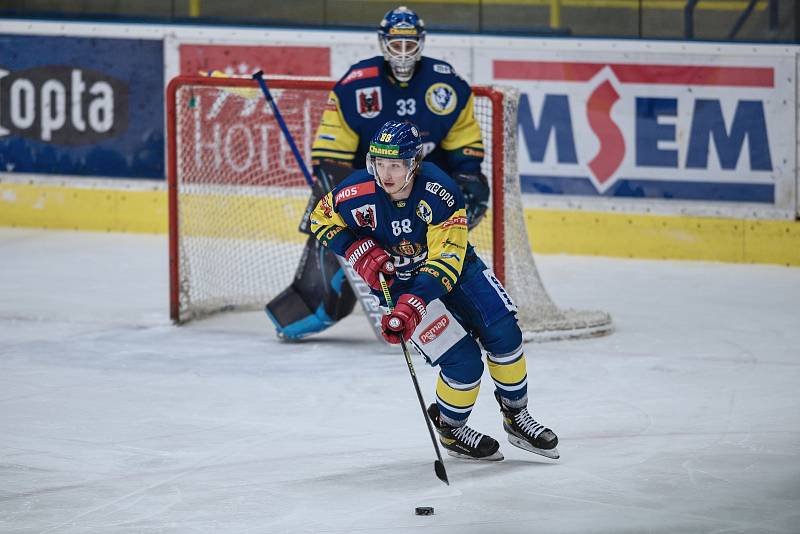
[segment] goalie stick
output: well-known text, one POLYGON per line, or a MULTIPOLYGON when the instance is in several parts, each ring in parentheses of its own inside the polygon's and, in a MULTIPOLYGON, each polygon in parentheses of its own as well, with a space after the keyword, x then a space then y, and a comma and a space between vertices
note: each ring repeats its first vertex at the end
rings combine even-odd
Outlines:
MULTIPOLYGON (((435 474, 440 480, 449 486, 449 482, 438 444, 433 431, 432 425, 425 408, 425 404, 406 343, 401 337, 400 342, 407 365, 416 393, 436 454, 437 458, 434 463, 435 474)), ((383 273, 379 272, 380 285, 390 313, 393 309, 393 301, 385 279, 383 273)))
MULTIPOLYGON (((369 287, 343 258, 336 255, 337 260, 344 273, 372 328, 373 333, 379 341, 384 342, 381 333, 381 318, 383 313, 380 307, 378 298, 373 295, 369 287)), ((295 159, 309 186, 313 186, 313 179, 289 131, 263 76, 264 71, 260 70, 252 75, 253 79, 257 81, 266 100, 270 106, 281 130, 293 154, 295 159)), ((326 191, 330 191, 331 185, 329 178, 323 170, 318 177, 326 191)))

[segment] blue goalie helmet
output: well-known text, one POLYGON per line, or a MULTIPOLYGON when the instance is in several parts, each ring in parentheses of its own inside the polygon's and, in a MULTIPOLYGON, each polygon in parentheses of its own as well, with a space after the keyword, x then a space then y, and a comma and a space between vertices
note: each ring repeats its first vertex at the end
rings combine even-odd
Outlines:
POLYGON ((378 32, 380 49, 385 59, 389 64, 395 77, 398 81, 407 82, 413 75, 416 64, 421 59, 425 38, 425 29, 423 20, 413 11, 403 5, 386 13, 379 26, 378 32))
POLYGON ((407 170, 404 187, 408 184, 418 168, 423 154, 422 138, 418 127, 410 122, 388 121, 379 129, 371 139, 368 152, 366 156, 366 167, 369 173, 374 176, 378 184, 383 187, 380 177, 376 169, 376 159, 381 158, 402 160, 407 170))

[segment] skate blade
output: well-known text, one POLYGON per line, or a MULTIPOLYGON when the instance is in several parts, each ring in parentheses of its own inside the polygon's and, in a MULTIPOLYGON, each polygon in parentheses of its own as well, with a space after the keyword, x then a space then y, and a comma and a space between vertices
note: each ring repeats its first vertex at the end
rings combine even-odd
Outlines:
POLYGON ((534 447, 527 441, 508 434, 508 441, 513 445, 524 450, 552 459, 560 459, 559 451, 555 448, 547 450, 534 447))
POLYGON ((499 450, 489 456, 479 458, 459 453, 448 449, 447 452, 449 456, 460 459, 474 461, 500 461, 504 460, 504 456, 502 454, 499 450))

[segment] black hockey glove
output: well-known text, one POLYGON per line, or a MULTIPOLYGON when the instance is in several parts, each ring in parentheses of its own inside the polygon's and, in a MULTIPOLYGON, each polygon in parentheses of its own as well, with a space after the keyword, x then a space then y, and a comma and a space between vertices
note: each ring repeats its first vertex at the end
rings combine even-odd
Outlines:
POLYGON ((471 229, 478 225, 484 216, 488 208, 490 190, 487 177, 482 173, 457 173, 453 177, 461 190, 465 199, 468 224, 468 228, 471 229))

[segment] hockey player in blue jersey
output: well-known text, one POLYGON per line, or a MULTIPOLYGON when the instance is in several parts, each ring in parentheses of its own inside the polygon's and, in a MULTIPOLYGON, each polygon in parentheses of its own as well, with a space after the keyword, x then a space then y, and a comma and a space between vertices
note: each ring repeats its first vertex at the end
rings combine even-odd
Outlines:
MULTIPOLYGON (((381 125, 389 120, 411 120, 420 127, 426 161, 435 163, 454 179, 466 200, 466 214, 470 228, 476 226, 487 210, 489 194, 488 181, 479 169, 485 153, 480 128, 473 111, 474 99, 470 87, 448 63, 422 56, 426 33, 423 21, 407 7, 398 7, 385 15, 378 29, 379 44, 382 54, 357 63, 348 70, 332 90, 312 147, 312 162, 317 179, 307 213, 315 206, 323 194, 356 169, 363 168, 370 139, 381 125)), ((266 310, 282 338, 297 339, 325 329, 350 313, 355 303, 355 298, 334 257, 321 248, 316 240, 309 238, 293 283, 267 305, 266 310)), ((306 216, 300 230, 308 232, 306 216)))
POLYGON ((319 242, 348 261, 386 306, 380 289, 379 273, 386 275, 395 308, 382 321, 383 336, 391 344, 409 340, 431 365, 441 368, 436 387, 436 401, 427 411, 439 433, 441 442, 451 455, 473 459, 502 460, 497 441, 465 425, 478 395, 483 368, 481 345, 487 352, 487 360, 509 441, 516 446, 552 458, 558 458, 557 438, 553 431, 536 422, 527 410, 527 375, 521 332, 517 324, 514 304, 504 288, 468 242, 467 217, 463 197, 455 181, 434 164, 422 161, 423 146, 419 130, 413 123, 388 122, 381 127, 368 145, 365 169, 353 173, 321 199, 310 216, 311 228, 319 242))

